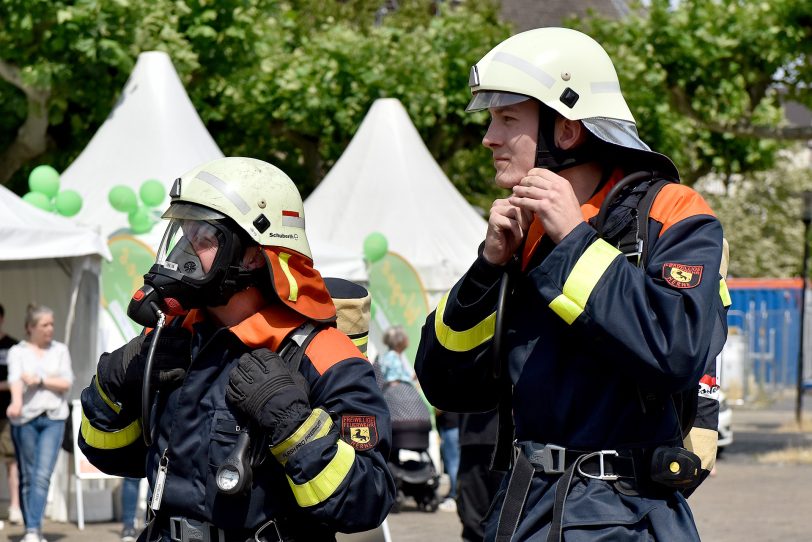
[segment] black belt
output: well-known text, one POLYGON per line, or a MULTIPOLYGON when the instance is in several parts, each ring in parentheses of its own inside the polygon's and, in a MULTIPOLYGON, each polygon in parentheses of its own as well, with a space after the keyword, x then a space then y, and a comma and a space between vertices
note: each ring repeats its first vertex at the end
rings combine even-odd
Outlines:
POLYGON ((630 451, 607 450, 589 451, 569 449, 551 444, 544 445, 534 442, 526 441, 516 443, 514 449, 514 462, 497 527, 496 542, 509 542, 516 531, 534 473, 539 472, 554 475, 561 475, 556 491, 552 522, 547 542, 561 541, 564 504, 575 474, 589 478, 613 482, 622 479, 636 479, 635 463, 630 451))
POLYGON ((174 542, 246 542, 258 540, 262 542, 285 542, 276 524, 273 520, 267 522, 255 529, 221 529, 210 523, 189 518, 176 516, 168 518, 155 518, 148 526, 147 541, 155 540, 157 534, 159 539, 168 534, 170 539, 174 542))
POLYGON ((630 451, 606 450, 593 451, 569 449, 554 445, 542 445, 534 442, 526 441, 515 444, 537 472, 542 472, 550 474, 563 474, 567 468, 580 460, 577 473, 588 478, 612 481, 622 478, 636 478, 636 472, 634 460, 630 451))

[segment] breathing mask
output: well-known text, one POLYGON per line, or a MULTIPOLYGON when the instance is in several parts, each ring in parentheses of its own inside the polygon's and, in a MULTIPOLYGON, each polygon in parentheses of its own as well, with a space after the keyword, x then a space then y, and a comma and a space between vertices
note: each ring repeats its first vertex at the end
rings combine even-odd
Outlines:
POLYGON ((144 276, 144 285, 133 295, 128 308, 128 316, 143 326, 153 327, 157 321, 155 307, 170 315, 181 315, 193 308, 224 305, 237 292, 248 287, 254 282, 253 273, 240 266, 244 250, 248 243, 246 237, 230 218, 217 211, 190 203, 175 202, 162 217, 170 220, 157 253, 156 262, 144 276))

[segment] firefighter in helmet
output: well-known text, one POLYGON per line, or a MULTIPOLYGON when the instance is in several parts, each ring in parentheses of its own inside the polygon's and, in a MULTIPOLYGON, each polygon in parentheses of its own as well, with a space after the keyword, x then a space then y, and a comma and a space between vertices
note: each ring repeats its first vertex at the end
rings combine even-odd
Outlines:
POLYGON ((683 446, 683 402, 695 405, 699 379, 715 387, 712 364, 726 337, 725 288, 719 272, 723 249, 722 227, 698 193, 680 183, 672 160, 651 150, 639 136, 610 57, 598 43, 584 33, 562 28, 541 28, 514 35, 493 48, 470 70, 471 111, 489 110, 491 121, 482 142, 493 154, 496 184, 510 192, 492 204, 485 238, 475 262, 426 320, 415 367, 427 399, 443 410, 473 412, 500 408, 500 439, 494 465, 509 470, 485 523, 485 540, 562 540, 627 540, 650 539, 674 541, 699 539, 683 490, 694 488, 710 465, 683 446), (647 193, 657 197, 638 223, 638 210, 647 193))
POLYGON ((149 478, 151 493, 147 526, 138 540, 160 541, 333 541, 336 533, 367 530, 381 524, 394 500, 395 485, 386 465, 391 433, 388 412, 369 363, 350 338, 335 328, 336 308, 320 274, 313 267, 301 197, 290 178, 271 164, 249 158, 227 157, 198 166, 173 182, 170 207, 162 216, 169 221, 154 264, 130 303, 128 314, 147 330, 120 349, 101 355, 96 375, 82 394, 83 421, 78 442, 85 455, 102 471, 120 476, 149 478))

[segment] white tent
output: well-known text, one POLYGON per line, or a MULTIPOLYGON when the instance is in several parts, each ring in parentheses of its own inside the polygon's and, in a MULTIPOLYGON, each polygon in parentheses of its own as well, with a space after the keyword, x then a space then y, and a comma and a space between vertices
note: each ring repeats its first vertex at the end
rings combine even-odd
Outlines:
MULTIPOLYGON (((26 306, 32 302, 48 306, 54 310, 55 324, 55 339, 68 344, 70 351, 77 382, 88 382, 95 369, 97 356, 95 339, 98 315, 100 266, 102 257, 109 259, 110 253, 103 239, 94 231, 77 225, 69 219, 41 210, 29 204, 4 187, 0 186, 0 301, 6 309, 4 331, 19 339, 24 338, 24 323, 26 306)), ((71 392, 77 398, 82 386, 77 384, 71 392)))
MULTIPOLYGON (((61 187, 78 191, 84 199, 82 209, 76 218, 79 222, 98 228, 109 243, 115 261, 103 267, 103 304, 107 310, 102 311, 99 350, 108 350, 118 347, 141 330, 126 317, 126 309, 129 297, 140 283, 141 277, 148 269, 163 232, 163 226, 159 222, 148 234, 134 235, 129 229, 127 214, 114 210, 108 201, 109 190, 118 184, 128 186, 137 193, 146 180, 155 179, 163 183, 168 193, 174 179, 197 165, 223 156, 195 110, 167 54, 163 52, 154 51, 141 53, 115 107, 80 155, 61 175, 61 187), (110 286, 114 281, 120 285, 117 289, 110 286)), ((361 260, 324 242, 315 241, 313 249, 317 266, 325 275, 357 277, 364 270, 361 260)), ((168 198, 155 210, 162 211, 168 203, 168 198)))
POLYGON ((375 101, 349 145, 333 168, 305 202, 308 235, 350 252, 361 253, 364 239, 372 232, 380 232, 387 238, 390 250, 403 256, 414 266, 430 294, 447 290, 462 276, 474 260, 479 243, 484 239, 487 223, 466 201, 447 178, 424 144, 401 103, 396 99, 380 99, 375 101))
POLYGON ((221 157, 222 153, 206 129, 190 100, 167 54, 158 51, 140 53, 132 73, 111 113, 79 156, 61 175, 61 187, 79 191, 84 201, 82 209, 76 218, 80 222, 99 227, 105 237, 120 229, 128 227, 127 215, 112 208, 108 201, 108 193, 114 185, 127 185, 137 193, 140 187, 147 179, 157 179, 165 185, 167 194, 174 179, 198 164, 221 157))

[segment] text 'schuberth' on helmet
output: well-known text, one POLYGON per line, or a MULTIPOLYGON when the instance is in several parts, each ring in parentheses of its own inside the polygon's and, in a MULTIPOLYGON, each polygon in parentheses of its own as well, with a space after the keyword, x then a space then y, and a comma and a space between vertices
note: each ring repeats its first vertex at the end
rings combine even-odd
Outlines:
POLYGON ((466 110, 477 111, 489 108, 511 105, 533 97, 542 104, 540 115, 537 166, 559 171, 587 161, 590 157, 582 151, 565 152, 555 146, 553 136, 555 116, 550 109, 570 120, 579 120, 598 139, 613 146, 628 150, 664 174, 676 178, 678 174, 675 166, 667 157, 652 151, 639 137, 634 119, 621 93, 620 84, 613 63, 601 45, 585 34, 571 29, 549 27, 530 30, 517 34, 505 40, 488 52, 470 71, 469 82, 473 97, 466 110))
POLYGON ((320 276, 312 267, 312 256, 306 236, 303 204, 297 188, 289 177, 276 167, 256 159, 228 156, 197 167, 175 180, 170 192, 171 204, 163 216, 169 222, 157 254, 156 262, 144 277, 144 286, 135 293, 128 309, 128 316, 144 326, 154 326, 157 319, 153 304, 168 314, 182 314, 193 308, 223 305, 236 293, 252 285, 268 284, 275 294, 297 312, 318 320, 329 320, 336 314, 320 276), (244 269, 242 261, 246 246, 262 246, 267 266, 253 270, 244 269))

